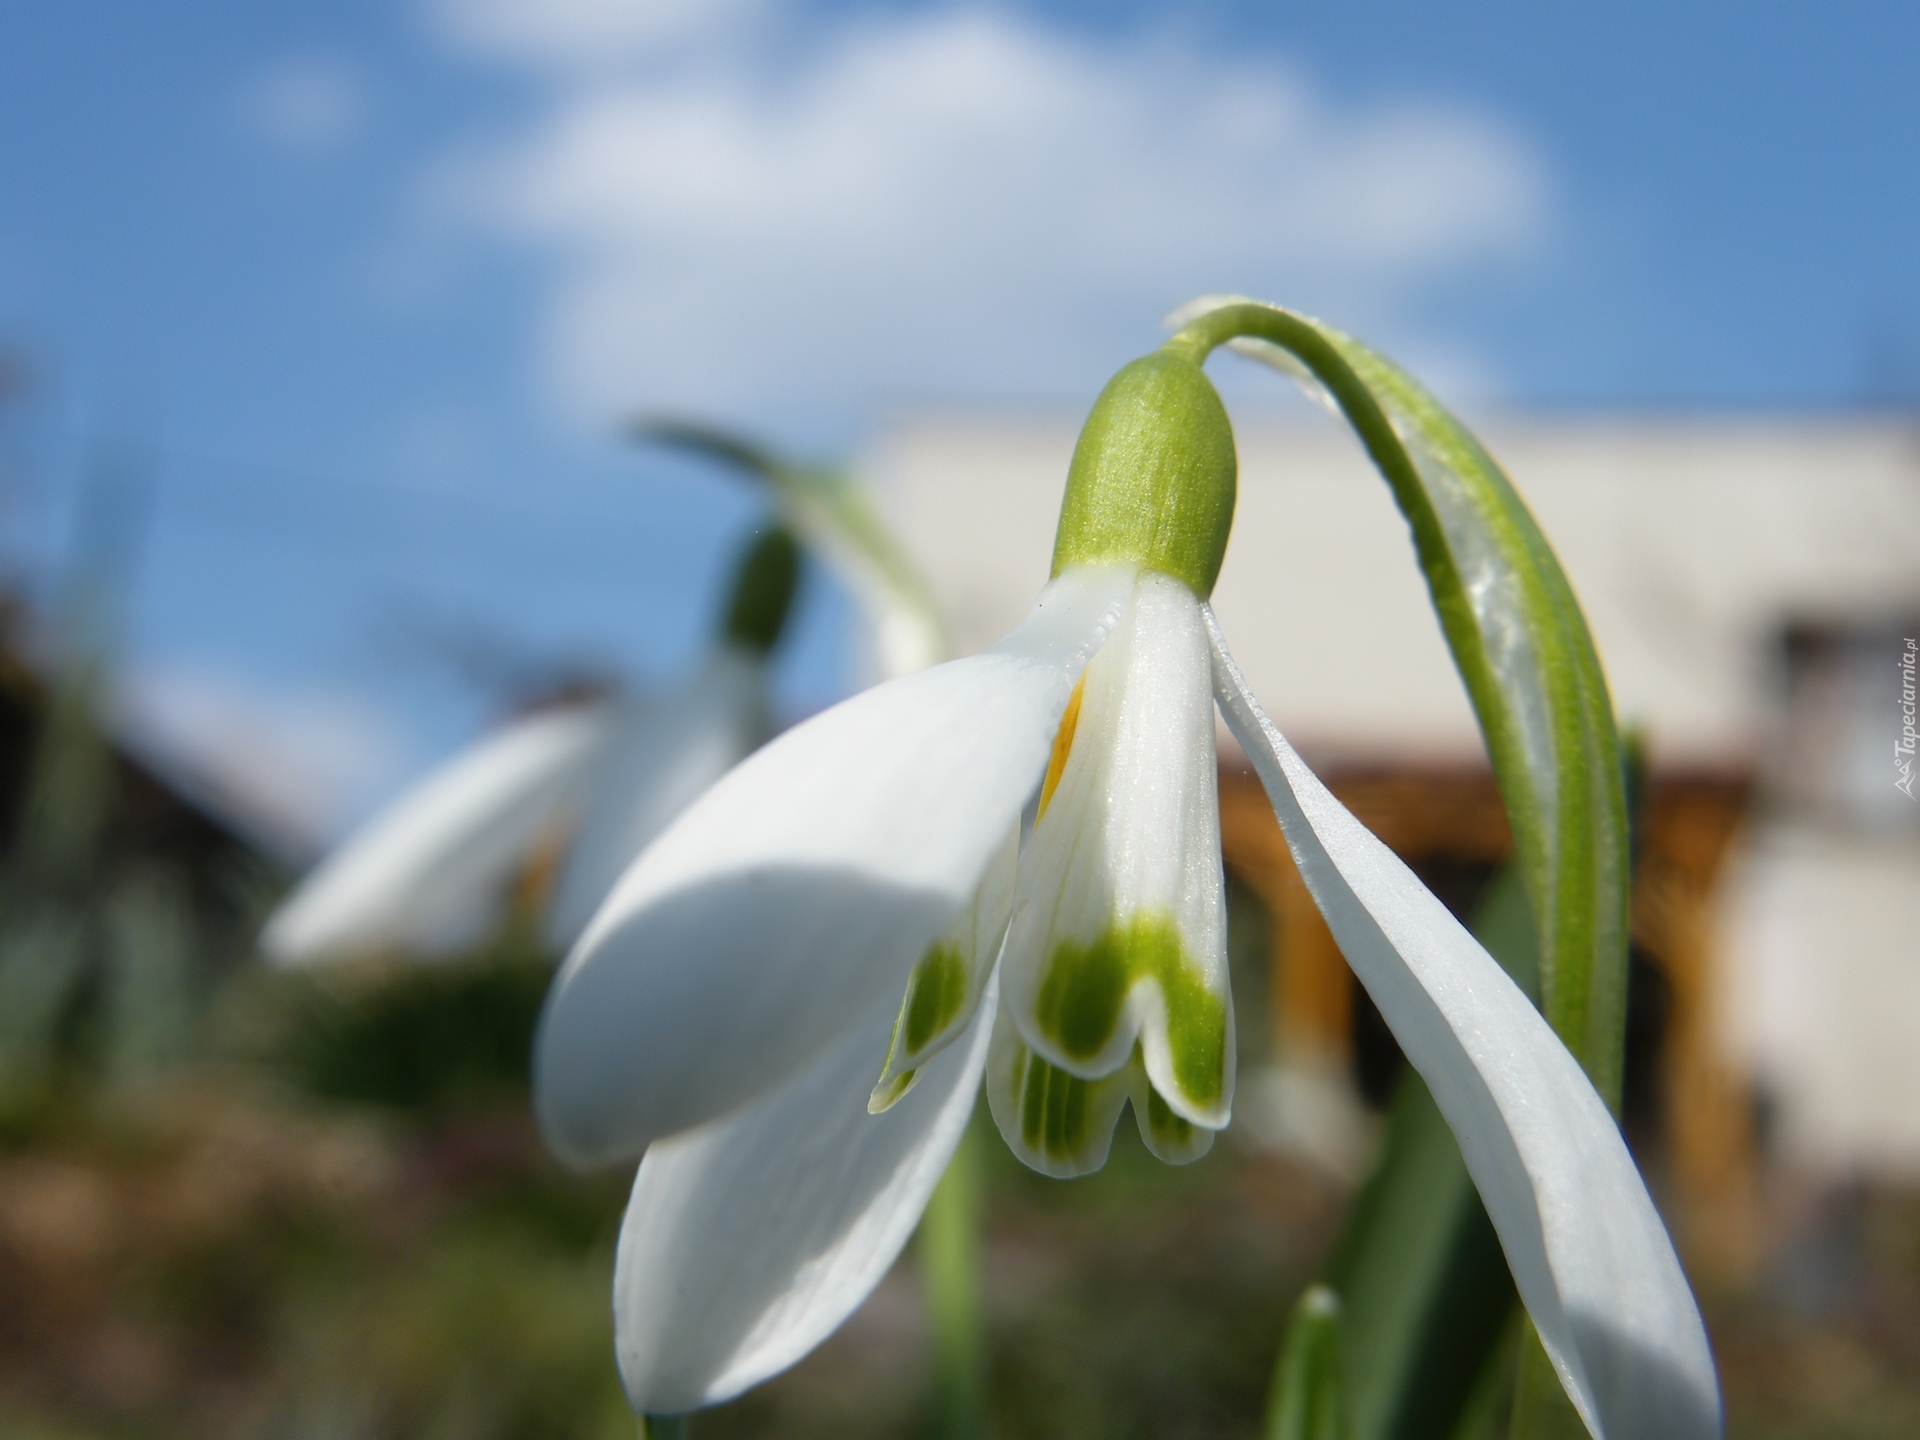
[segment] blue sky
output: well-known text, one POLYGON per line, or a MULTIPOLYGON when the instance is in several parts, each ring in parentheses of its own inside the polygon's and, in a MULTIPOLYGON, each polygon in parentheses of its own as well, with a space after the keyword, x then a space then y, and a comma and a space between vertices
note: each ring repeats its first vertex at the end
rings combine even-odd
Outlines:
MULTIPOLYGON (((43 579, 70 549, 75 495, 114 446, 153 490, 152 515, 125 593, 128 694, 144 725, 284 796, 288 812, 335 826, 486 719, 492 699, 444 658, 453 632, 663 681, 699 649, 728 551, 756 509, 720 477, 624 450, 612 428, 632 408, 688 409, 805 450, 854 449, 891 405, 935 399, 1083 407, 1109 372, 1154 342, 1161 313, 1196 290, 1240 290, 1312 308, 1395 351, 1464 405, 1848 406, 1920 395, 1920 11, 1904 5, 1255 5, 839 5, 796 0, 395 0, 391 3, 73 3, 0 9, 0 341, 27 357, 36 386, 0 425, 0 540, 16 572, 43 579)), ((815 585, 783 684, 790 707, 819 705, 849 682, 848 606, 815 585)))

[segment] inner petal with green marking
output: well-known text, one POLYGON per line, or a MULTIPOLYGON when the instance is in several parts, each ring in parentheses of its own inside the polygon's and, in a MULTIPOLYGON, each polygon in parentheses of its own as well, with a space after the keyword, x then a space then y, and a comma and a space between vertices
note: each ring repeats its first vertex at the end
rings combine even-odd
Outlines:
POLYGON ((1061 730, 1032 838, 1023 853, 1002 970, 1002 999, 1032 1062, 1080 1082, 1099 1082, 1136 1066, 1143 1134, 1158 1115, 1156 1153, 1191 1159, 1206 1148, 1191 1132, 1217 1130, 1228 1122, 1234 1076, 1234 1028, 1227 973, 1210 661, 1198 599, 1181 580, 1149 572, 1142 576, 1129 611, 1089 665, 1061 730))
POLYGON ((1071 1178, 1096 1171, 1104 1165, 1121 1109, 1130 1102, 1142 1137, 1152 1154, 1169 1163, 1190 1163, 1209 1151, 1215 1131, 1191 1124, 1174 1113, 1148 1080, 1139 1046, 1123 1070, 1096 1080, 1083 1079, 1049 1063, 1026 1047, 1003 1007, 992 1040, 985 1081, 991 1112, 1009 1147, 1029 1167, 1056 1178, 1071 1178))
POLYGON ((1227 1047, 1230 1036, 1229 1000, 1212 992, 1200 967, 1186 954, 1172 913, 1160 912, 1110 924, 1090 945, 1060 940, 1049 956, 1036 999, 1033 1020, 1051 1044, 1073 1061, 1092 1062, 1108 1049, 1131 1007, 1137 1012, 1157 1007, 1160 1013, 1139 1018, 1158 1021, 1176 1090, 1188 1107, 1209 1111, 1222 1106, 1230 1076, 1227 1047))
POLYGON ((985 1080, 990 1110, 1009 1148, 1029 1167, 1055 1178, 1071 1178, 1097 1171, 1105 1164, 1115 1124, 1130 1095, 1125 1071, 1091 1081, 1060 1070, 1027 1048, 1003 1006, 992 1037, 985 1080))
POLYGON ((992 857, 969 905, 949 928, 926 949, 909 978, 882 1072, 869 1100, 869 1111, 878 1115, 911 1090, 918 1068, 965 1030, 977 1008, 999 952, 1013 898, 1017 867, 1019 832, 1015 826, 992 857))

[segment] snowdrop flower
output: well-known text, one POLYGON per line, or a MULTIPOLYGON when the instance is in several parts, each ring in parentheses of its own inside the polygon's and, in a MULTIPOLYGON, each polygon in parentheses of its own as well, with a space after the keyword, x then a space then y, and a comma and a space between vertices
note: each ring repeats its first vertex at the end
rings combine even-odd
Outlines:
POLYGON ((800 550, 788 529, 773 526, 754 538, 741 557, 730 601, 710 655, 684 682, 654 697, 619 696, 545 706, 507 725, 412 786, 331 854, 284 901, 262 932, 261 949, 275 963, 286 966, 383 951, 428 957, 456 952, 481 940, 496 925, 512 880, 556 847, 561 852, 543 917, 546 940, 559 952, 572 943, 630 861, 698 795, 765 739, 768 730, 767 657, 780 638, 799 573, 800 550))
POLYGON ((1257 767, 1305 877, 1343 949, 1450 1122, 1503 1242, 1521 1294, 1577 1408, 1600 1437, 1717 1434, 1717 1396, 1703 1328, 1672 1248, 1604 1103, 1535 1009, 1438 900, 1307 771, 1247 690, 1208 604, 1233 515, 1236 455, 1226 413, 1191 353, 1174 345, 1124 368, 1098 400, 1073 456, 1048 583, 1027 619, 991 650, 882 685, 796 727, 745 761, 681 815, 625 874, 556 977, 535 1049, 536 1108, 550 1143, 575 1164, 643 1155, 620 1240, 614 1288, 618 1359, 631 1401, 642 1413, 673 1414, 724 1401, 801 1358, 858 1306, 902 1248, 960 1136, 983 1078, 998 1129, 1023 1161, 1054 1176, 1098 1169, 1123 1108, 1163 1160, 1195 1159, 1230 1118, 1234 1079, 1213 735, 1216 704, 1257 767))

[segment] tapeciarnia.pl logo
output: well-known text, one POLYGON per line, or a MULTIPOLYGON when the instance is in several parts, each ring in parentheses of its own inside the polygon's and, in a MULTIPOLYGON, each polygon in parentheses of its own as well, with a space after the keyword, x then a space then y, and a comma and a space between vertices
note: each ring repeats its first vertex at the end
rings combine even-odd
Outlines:
POLYGON ((1905 640, 1905 648, 1900 657, 1902 730, 1900 738, 1895 742, 1894 751, 1897 772, 1896 787, 1910 798, 1920 800, 1915 791, 1914 763, 1916 748, 1916 663, 1920 658, 1915 639, 1908 636, 1905 640))

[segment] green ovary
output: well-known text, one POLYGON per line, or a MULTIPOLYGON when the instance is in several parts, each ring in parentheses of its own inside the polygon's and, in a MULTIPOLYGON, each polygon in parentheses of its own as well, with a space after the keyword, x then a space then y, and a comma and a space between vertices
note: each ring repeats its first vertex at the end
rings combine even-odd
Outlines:
POLYGON ((1216 1106, 1224 1097, 1227 1023, 1226 1001, 1210 992, 1199 968, 1187 957, 1171 915, 1143 914, 1111 925, 1088 946, 1064 940, 1055 946, 1036 998, 1035 1019, 1041 1031, 1070 1058, 1092 1060, 1111 1042, 1128 995, 1137 983, 1150 979, 1157 983, 1164 1000, 1174 1077, 1188 1102, 1200 1107, 1216 1106))

